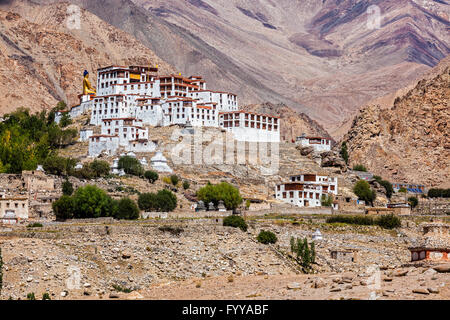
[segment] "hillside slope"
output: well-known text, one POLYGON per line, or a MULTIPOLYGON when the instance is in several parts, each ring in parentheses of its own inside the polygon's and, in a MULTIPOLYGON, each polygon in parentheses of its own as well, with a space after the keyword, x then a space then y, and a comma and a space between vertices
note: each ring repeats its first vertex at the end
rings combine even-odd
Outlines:
POLYGON ((67 28, 67 4, 59 4, 44 6, 19 4, 13 12, 0 10, 0 115, 9 112, 19 107, 27 107, 34 111, 38 111, 54 107, 58 101, 65 100, 71 105, 78 102, 77 95, 81 93, 82 88, 83 70, 88 69, 95 84, 96 69, 101 66, 115 64, 124 65, 133 64, 154 65, 159 64, 161 72, 174 72, 173 68, 150 50, 129 35, 113 27, 87 11, 81 10, 81 30, 67 28))
POLYGON ((344 139, 349 145, 350 160, 352 164, 362 163, 375 173, 389 178, 394 181, 417 183, 422 183, 428 186, 435 186, 450 187, 450 181, 450 57, 446 57, 428 77, 418 83, 415 87, 402 97, 398 97, 391 108, 383 109, 376 105, 372 105, 362 109, 354 121, 350 130, 344 139))

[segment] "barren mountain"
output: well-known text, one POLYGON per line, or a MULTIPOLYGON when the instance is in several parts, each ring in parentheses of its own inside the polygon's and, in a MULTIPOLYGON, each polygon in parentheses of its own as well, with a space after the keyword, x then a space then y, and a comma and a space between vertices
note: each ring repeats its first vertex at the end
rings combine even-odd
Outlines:
POLYGON ((450 187, 450 181, 450 56, 445 59, 431 72, 411 90, 404 95, 396 98, 394 104, 389 109, 384 109, 377 105, 372 105, 362 109, 354 121, 350 130, 344 139, 348 143, 351 163, 356 164, 362 163, 375 173, 399 182, 423 183, 428 186, 437 186, 450 187))
POLYGON ((280 117, 282 122, 281 131, 281 139, 288 142, 295 141, 296 138, 304 133, 310 135, 325 137, 330 138, 329 133, 317 122, 305 114, 296 111, 284 104, 261 103, 263 104, 257 104, 247 105, 243 107, 244 110, 276 116, 280 117))
MULTIPOLYGON (((435 65, 450 52, 449 23, 449 5, 447 1, 375 0, 356 1, 352 0, 299 1, 289 0, 271 1, 265 0, 151 0, 132 0, 147 9, 150 17, 158 18, 194 35, 227 57, 226 63, 218 64, 219 69, 227 73, 229 60, 238 67, 243 77, 249 75, 278 94, 296 102, 293 106, 315 119, 332 133, 362 105, 373 99, 387 94, 403 87, 435 65), (370 24, 374 15, 368 15, 367 11, 371 5, 376 5, 372 11, 375 15, 380 9, 380 29, 372 28, 370 24)), ((246 104, 267 100, 265 96, 257 96, 257 101, 245 91, 255 91, 246 79, 242 78, 234 84, 246 104)), ((193 63, 197 63, 196 59, 190 58, 193 63)), ((178 63, 169 61, 178 67, 178 63)), ((208 79, 214 83, 215 79, 208 79)))
MULTIPOLYGON (((350 120, 360 106, 374 99, 396 91, 416 79, 450 52, 449 25, 449 5, 447 1, 403 0, 340 0, 306 1, 284 0, 277 1, 261 0, 115 0, 103 1, 67 0, 86 9, 108 23, 130 34, 178 70, 186 74, 203 74, 211 88, 231 91, 239 94, 241 103, 246 104, 266 102, 284 103, 309 116, 321 124, 336 138, 344 133, 338 128, 350 120), (380 13, 380 28, 376 28, 376 15, 378 8, 380 13)), ((36 6, 62 1, 58 0, 11 0, 1 2, 6 9, 15 11, 33 21, 36 6)), ((95 28, 81 24, 85 33, 78 32, 77 36, 90 36, 91 32, 101 37, 105 28, 95 28)), ((74 32, 64 30, 64 24, 59 24, 57 30, 74 36, 74 32)), ((145 52, 139 44, 131 52, 145 52)), ((124 60, 130 53, 124 49, 124 60)))
POLYGON ((54 107, 58 101, 64 100, 71 104, 75 104, 82 89, 83 70, 87 69, 95 76, 97 67, 114 64, 150 64, 154 65, 158 64, 162 72, 173 72, 173 68, 128 34, 113 27, 87 11, 81 10, 81 29, 72 29, 68 28, 67 4, 58 4, 45 6, 15 3, 13 12, 0 10, 0 114, 7 113, 19 107, 27 107, 35 111, 54 107))

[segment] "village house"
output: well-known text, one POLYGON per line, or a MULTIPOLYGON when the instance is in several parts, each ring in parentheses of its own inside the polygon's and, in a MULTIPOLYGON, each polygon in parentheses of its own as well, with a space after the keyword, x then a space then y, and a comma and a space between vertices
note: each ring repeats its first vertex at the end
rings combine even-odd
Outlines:
POLYGON ((423 238, 418 241, 415 246, 410 247, 411 257, 412 262, 424 260, 434 262, 449 261, 450 245, 450 225, 443 223, 431 223, 422 225, 423 231, 423 238))
POLYGON ((331 258, 342 262, 348 262, 346 263, 352 262, 356 262, 358 250, 354 249, 336 249, 330 251, 331 258))
POLYGON ((27 220, 29 217, 29 202, 28 197, 7 197, 4 195, 0 195, 0 222, 3 224, 16 224, 23 220, 27 220))
POLYGON ((313 174, 302 174, 304 175, 292 176, 289 182, 277 185, 275 191, 276 199, 300 207, 317 207, 322 206, 322 197, 333 196, 338 195, 338 182, 337 178, 313 174))
POLYGON ((309 146, 313 147, 316 152, 321 152, 330 151, 332 146, 332 141, 330 138, 318 137, 306 136, 306 134, 301 135, 303 136, 297 137, 296 142, 296 144, 305 147, 309 147, 309 146))

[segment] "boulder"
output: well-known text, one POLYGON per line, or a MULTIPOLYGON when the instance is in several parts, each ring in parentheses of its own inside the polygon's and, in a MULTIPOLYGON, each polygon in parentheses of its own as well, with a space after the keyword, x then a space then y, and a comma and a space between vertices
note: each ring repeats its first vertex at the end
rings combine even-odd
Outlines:
POLYGON ((449 273, 450 271, 450 264, 441 264, 443 265, 439 265, 433 268, 436 271, 440 273, 449 273))

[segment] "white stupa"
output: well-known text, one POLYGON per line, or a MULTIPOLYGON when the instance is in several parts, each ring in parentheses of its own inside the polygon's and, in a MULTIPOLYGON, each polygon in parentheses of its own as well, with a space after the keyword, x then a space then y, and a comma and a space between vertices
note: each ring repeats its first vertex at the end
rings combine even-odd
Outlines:
POLYGON ((141 165, 145 167, 147 167, 148 163, 145 157, 144 158, 140 160, 141 165))
POLYGON ((323 237, 319 229, 318 229, 313 233, 312 240, 314 241, 318 241, 323 240, 323 237))
POLYGON ((164 172, 171 173, 174 171, 168 166, 167 161, 167 159, 163 156, 162 152, 157 152, 155 156, 151 159, 151 166, 155 171, 160 172, 164 172))
POLYGON ((125 174, 124 170, 123 169, 119 169, 119 159, 117 158, 113 160, 113 164, 111 166, 111 173, 115 175, 124 176, 125 174))

